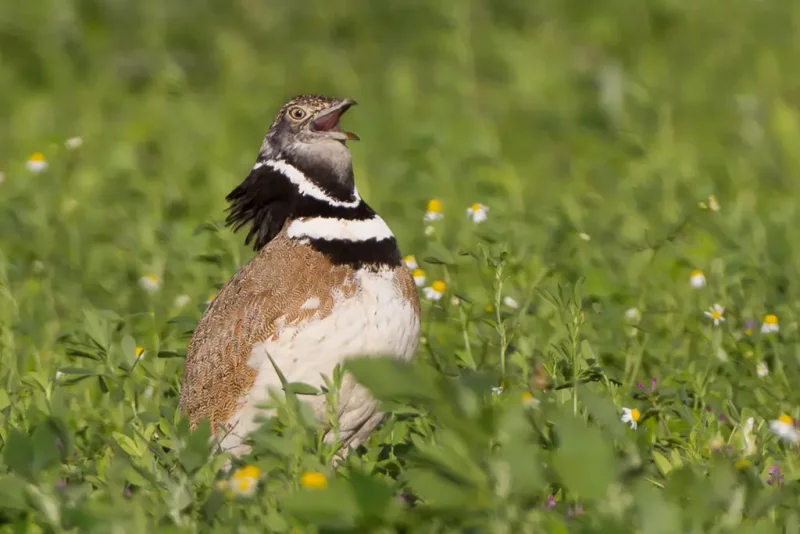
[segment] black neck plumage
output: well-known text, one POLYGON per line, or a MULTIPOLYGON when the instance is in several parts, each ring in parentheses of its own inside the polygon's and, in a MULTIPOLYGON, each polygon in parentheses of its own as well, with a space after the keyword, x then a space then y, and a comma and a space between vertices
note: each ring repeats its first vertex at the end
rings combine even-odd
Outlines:
POLYGON ((368 231, 379 222, 385 229, 385 224, 359 196, 351 175, 349 180, 334 179, 326 175, 327 170, 323 168, 306 169, 282 158, 260 158, 244 181, 225 198, 229 203, 226 225, 237 231, 249 225, 245 241, 248 245, 252 243, 255 250, 260 250, 266 246, 285 228, 289 227, 294 220, 315 220, 317 233, 296 237, 326 255, 335 264, 344 264, 359 268, 374 268, 400 266, 401 260, 396 240, 389 232, 378 232, 372 238, 368 231), (344 221, 352 221, 362 229, 358 236, 339 234, 339 228, 351 224, 344 221))

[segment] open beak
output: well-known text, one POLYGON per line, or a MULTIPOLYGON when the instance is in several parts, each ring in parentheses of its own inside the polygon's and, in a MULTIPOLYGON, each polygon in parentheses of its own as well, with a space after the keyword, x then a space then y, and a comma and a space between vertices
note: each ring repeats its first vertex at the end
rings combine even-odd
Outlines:
POLYGON ((312 123, 313 130, 319 132, 325 132, 332 138, 340 141, 355 140, 360 140, 359 136, 354 133, 340 130, 339 121, 342 115, 351 107, 358 103, 351 99, 343 99, 342 101, 322 112, 316 117, 312 123))

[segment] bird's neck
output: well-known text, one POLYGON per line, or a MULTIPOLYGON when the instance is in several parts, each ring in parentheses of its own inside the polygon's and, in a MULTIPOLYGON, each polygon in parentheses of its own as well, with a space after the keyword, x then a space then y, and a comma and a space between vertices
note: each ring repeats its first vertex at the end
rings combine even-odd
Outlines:
POLYGON ((361 198, 355 185, 351 165, 343 171, 308 159, 298 161, 293 157, 260 157, 243 183, 227 196, 230 205, 227 223, 236 229, 251 224, 246 242, 254 241, 255 249, 261 249, 284 229, 287 238, 312 247, 325 255, 332 263, 349 265, 358 268, 378 269, 385 266, 394 267, 400 265, 400 255, 395 237, 384 221, 361 198))

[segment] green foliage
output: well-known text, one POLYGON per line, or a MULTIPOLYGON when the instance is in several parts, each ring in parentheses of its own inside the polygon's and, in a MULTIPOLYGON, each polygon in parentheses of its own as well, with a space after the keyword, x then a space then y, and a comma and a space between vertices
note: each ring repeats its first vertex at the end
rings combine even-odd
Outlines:
POLYGON ((641 2, 550 0, 231 2, 77 0, 73 2, 0 2, 0 509, 1 532, 200 532, 739 533, 797 533, 800 506, 798 447, 771 432, 770 421, 800 415, 797 305, 800 301, 797 190, 800 166, 796 55, 800 7, 791 2, 641 2), (187 339, 209 298, 252 253, 223 224, 226 194, 245 176, 275 110, 288 97, 304 91, 351 96, 361 103, 344 120, 364 141, 351 147, 360 192, 392 226, 405 253, 414 253, 430 284, 439 279, 447 286, 440 301, 423 300, 422 341, 414 362, 354 359, 321 384, 283 383, 286 394, 270 400, 274 413, 253 435, 253 451, 226 469, 230 456, 212 451, 208 424, 191 431, 176 409, 187 339), (373 391, 389 415, 368 442, 334 469, 334 450, 304 399, 323 394, 333 403, 345 369, 373 391), (444 218, 425 229, 424 208, 432 197, 442 201, 444 218), (487 220, 477 225, 463 215, 475 201, 490 207, 487 220), (718 327, 702 313, 716 302, 726 307, 718 327), (48 167, 38 172, 28 165, 31 153, 42 152, 48 167), (766 314, 778 315, 779 332, 760 331, 766 314), (624 407, 640 415, 636 430, 621 421, 624 407), (705 287, 690 286, 691 270, 704 271, 705 287))

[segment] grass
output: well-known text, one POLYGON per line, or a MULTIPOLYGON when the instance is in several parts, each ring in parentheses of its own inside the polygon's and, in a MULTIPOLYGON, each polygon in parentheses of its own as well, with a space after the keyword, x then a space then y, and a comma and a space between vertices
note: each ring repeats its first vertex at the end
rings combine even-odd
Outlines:
POLYGON ((745 533, 798 532, 798 447, 769 430, 780 414, 798 418, 800 218, 797 207, 800 135, 796 59, 800 8, 790 2, 538 1, 289 2, 81 1, 0 4, 0 359, 0 530, 6 532, 538 532, 745 533), (219 471, 225 457, 207 458, 207 428, 191 433, 175 411, 185 343, 209 296, 250 256, 242 237, 220 227, 226 194, 244 177, 278 105, 300 92, 331 93, 360 101, 345 123, 364 140, 352 146, 359 190, 393 227, 405 253, 414 254, 431 281, 446 281, 444 298, 424 304, 423 340, 414 366, 356 360, 349 369, 381 399, 391 415, 369 443, 335 472, 327 466, 330 453, 294 392, 279 402, 277 416, 255 435, 254 453, 230 483, 219 471), (426 237, 422 217, 429 199, 441 199, 444 217, 426 237), (475 226, 464 214, 474 201, 490 206, 488 221, 475 226), (43 152, 48 169, 32 173, 25 165, 31 153, 43 152), (726 308, 718 327, 703 313, 717 302, 726 308), (639 410, 637 430, 620 421, 624 408, 639 410), (779 332, 760 333, 766 314, 778 316, 779 332), (158 277, 158 289, 148 293, 139 283, 146 274, 158 277), (695 289, 689 282, 693 269, 703 270, 707 284, 695 289), (84 144, 71 150, 63 143, 76 135, 84 144))

